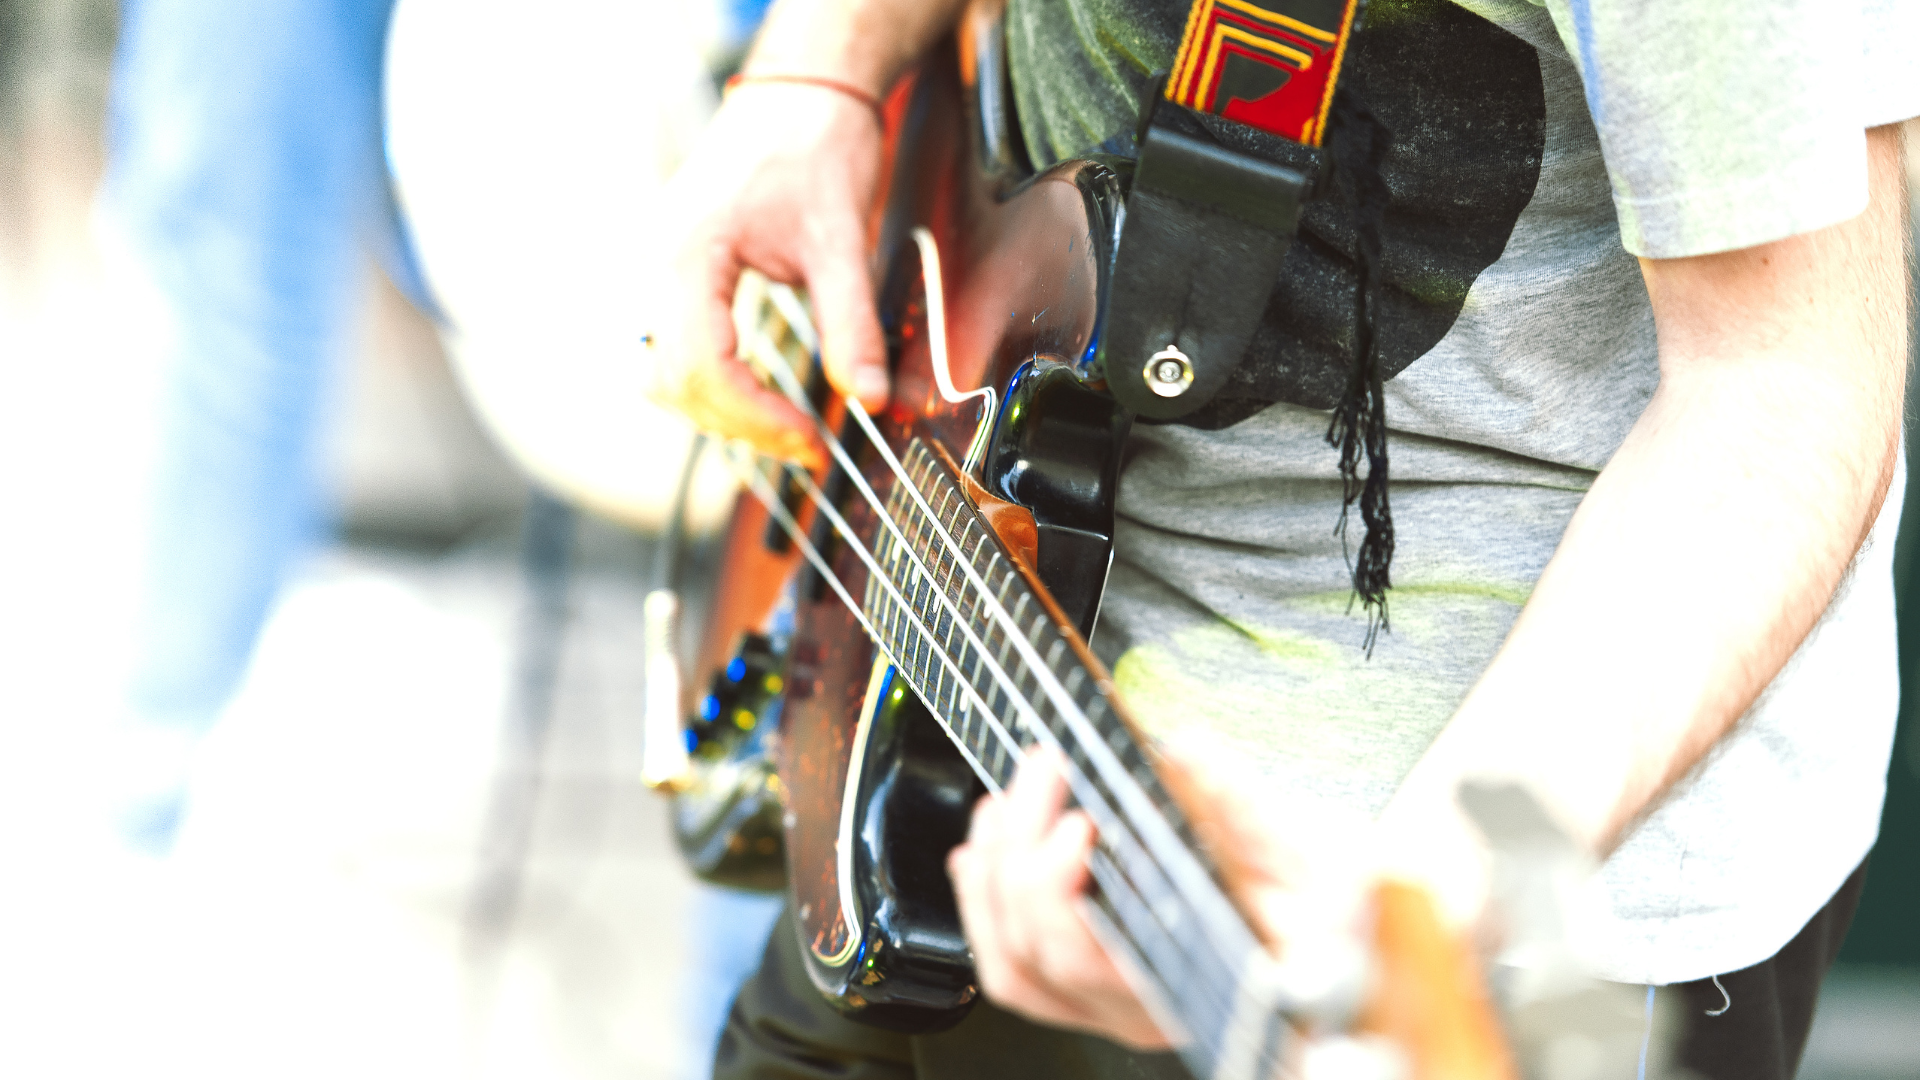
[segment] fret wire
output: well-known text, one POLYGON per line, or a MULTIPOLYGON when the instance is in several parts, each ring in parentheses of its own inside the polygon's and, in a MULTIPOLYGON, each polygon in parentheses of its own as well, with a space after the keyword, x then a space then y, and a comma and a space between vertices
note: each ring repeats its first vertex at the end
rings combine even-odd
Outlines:
MULTIPOLYGON (((1183 878, 1183 894, 1200 909, 1211 909, 1212 923, 1236 926, 1238 918, 1193 854, 1180 844, 1183 838, 1174 832, 1161 809, 1146 794, 1155 784, 1141 784, 1151 776, 1138 776, 1124 767, 1106 744, 1085 730, 1076 730, 1091 726, 1084 715, 1075 716, 1078 710, 1076 701, 1063 701, 1058 678, 1043 665, 1037 665, 1039 658, 1031 640, 1041 625, 1038 618, 1032 631, 1026 629, 1002 606, 992 614, 1001 625, 1011 624, 1025 639, 1015 645, 1008 633, 1008 644, 1014 644, 1025 661, 1025 676, 1046 690, 1046 698, 1056 705, 1056 714, 1081 745, 1088 749, 1087 758, 1093 775, 1069 768, 1069 786, 1082 789, 1075 793, 1087 811, 1107 811, 1099 817, 1112 817, 1108 829, 1124 822, 1130 828, 1144 828, 1142 839, 1150 837, 1150 846, 1162 848, 1156 860, 1164 871, 1183 878), (1093 776, 1102 776, 1106 782, 1097 803, 1086 795, 1093 776), (1114 815, 1105 798, 1115 798, 1130 809, 1125 817, 1114 815), (1063 702, 1067 709, 1057 709, 1063 702)), ((893 513, 882 503, 839 444, 839 440, 834 440, 804 395, 795 393, 798 384, 780 356, 767 366, 781 383, 789 398, 814 420, 828 438, 826 445, 854 485, 876 510, 879 521, 899 541, 902 555, 921 573, 927 573, 927 567, 902 533, 893 513)), ((939 526, 924 495, 911 480, 891 447, 887 445, 858 402, 849 402, 846 409, 899 481, 897 489, 919 506, 926 524, 938 528, 949 549, 957 545, 947 531, 939 526)), ((833 505, 825 500, 810 475, 800 474, 817 506, 828 512, 858 550, 864 551, 833 505)), ((1019 714, 1029 725, 1029 733, 1060 750, 1060 736, 1038 719, 1030 705, 1019 714)), ((969 565, 965 568, 975 588, 983 588, 985 582, 977 570, 969 565)), ((1020 593, 1021 612, 1031 602, 1031 594, 1020 593)), ((1003 597, 1013 577, 1005 577, 998 591, 1003 597)), ((910 613, 914 622, 926 631, 917 615, 910 613)), ((1021 698, 1031 698, 1031 694, 1024 694, 1013 702, 1020 706, 1021 698)), ((951 605, 947 596, 941 596, 942 605, 951 605)), ((995 671, 996 678, 1004 678, 1004 671, 995 671)))
MULTIPOLYGON (((949 657, 953 652, 953 639, 959 632, 952 612, 943 608, 938 614, 932 633, 934 641, 949 657)), ((953 711, 950 696, 958 693, 953 684, 953 673, 945 666, 938 672, 932 675, 931 695, 942 711, 953 711)), ((926 587, 924 593, 916 586, 916 606, 923 610, 930 606, 927 601, 933 594, 946 591, 944 585, 937 579, 925 582, 926 587)), ((947 565, 936 568, 936 575, 950 576, 951 568, 950 561, 943 557, 947 565)))
MULTIPOLYGON (((1089 736, 1090 719, 1084 715, 1075 716, 1079 702, 1070 702, 1060 717, 1082 746, 1089 748, 1088 764, 1107 781, 1102 797, 1112 796, 1128 807, 1127 825, 1146 828, 1140 839, 1149 840, 1149 848, 1159 848, 1166 867, 1185 883, 1180 889, 1216 927, 1221 925, 1220 909, 1225 907, 1228 918, 1224 925, 1245 929, 1191 852, 1185 849, 1165 808, 1154 805, 1147 792, 1159 790, 1149 770, 1137 773, 1122 766, 1118 756, 1100 738, 1089 736)), ((762 350, 772 355, 767 367, 786 394, 821 430, 828 448, 865 499, 879 512, 881 523, 901 541, 905 558, 919 565, 919 560, 858 469, 803 393, 784 357, 771 349, 762 350)), ((901 463, 857 402, 848 402, 848 412, 898 480, 906 475, 901 463)), ((1051 698, 1061 693, 1058 678, 1053 671, 1043 668, 1031 674, 1051 698)), ((931 510, 915 483, 903 485, 909 497, 931 518, 931 510)), ((967 566, 968 577, 976 589, 985 589, 986 582, 975 567, 967 566)), ((1028 641, 1020 651, 1030 668, 1037 657, 1028 641)), ((1053 730, 1041 728, 1032 733, 1057 744, 1053 730)), ((1074 787, 1086 786, 1092 776, 1067 777, 1074 787)), ((1007 622, 1004 605, 992 614, 995 622, 1007 622)), ((812 493, 817 505, 831 508, 815 488, 812 493)), ((952 546, 954 538, 941 528, 942 539, 952 546)), ((1000 748, 1004 756, 1006 731, 1000 730, 1000 748)), ((995 670, 996 681, 1005 681, 1005 670, 995 670)), ((851 599, 843 589, 835 589, 851 607, 851 599)), ((771 345, 764 332, 759 335, 762 345, 771 345)), ((1093 813, 1094 806, 1082 799, 1084 807, 1093 813)), ((1007 587, 1005 579, 998 593, 1003 596, 1007 587)), ((854 546, 865 554, 864 547, 855 539, 854 546)), ((851 538, 851 530, 842 529, 851 538)))
MULTIPOLYGON (((1126 808, 1129 827, 1145 830, 1153 845, 1162 849, 1160 859, 1182 879, 1194 902, 1210 908, 1215 919, 1238 920, 1203 867, 1147 794, 1158 786, 1124 768, 1091 728, 1083 715, 1077 725, 1072 711, 1061 714, 1078 741, 1090 745, 1089 759, 1097 772, 1105 774, 1107 793, 1126 808)), ((897 523, 806 394, 785 358, 763 330, 757 336, 764 366, 786 396, 818 428, 827 450, 875 512, 881 525, 903 545, 903 554, 923 572, 926 568, 915 551, 910 548, 897 523)), ((934 522, 931 506, 858 400, 844 402, 846 415, 855 422, 896 481, 895 493, 903 492, 937 528, 947 547, 958 547, 951 534, 934 522)), ((1058 681, 1051 671, 1041 668, 1033 674, 1052 699, 1060 695, 1058 681)), ((797 477, 805 481, 817 505, 838 515, 804 470, 795 470, 797 477)), ((1030 642, 1022 642, 1020 651, 1030 670, 1039 659, 1030 642)), ((971 565, 965 568, 974 587, 983 589, 985 582, 971 565)), ((1048 731, 1034 733, 1057 745, 1058 738, 1048 731)), ((1004 607, 992 613, 998 621, 1006 615, 1004 607)))
MULTIPOLYGON (((736 455, 736 447, 725 446, 722 456, 754 495, 762 503, 842 601, 872 639, 885 651, 884 639, 878 634, 860 605, 855 603, 844 584, 818 551, 776 494, 769 488, 764 478, 751 463, 743 463, 736 455)), ((972 752, 963 745, 960 749, 968 763, 989 787, 999 790, 999 786, 972 752)), ((849 533, 845 533, 849 545, 870 559, 863 545, 849 533)))
MULTIPOLYGON (((1144 970, 1142 974, 1157 984, 1162 995, 1178 1002, 1169 1007, 1184 1016, 1217 1015, 1231 1004, 1231 991, 1223 992, 1221 973, 1198 973, 1181 954, 1181 943, 1170 935, 1161 933, 1150 916, 1142 917, 1138 913, 1142 905, 1130 896, 1130 885, 1097 859, 1089 859, 1089 868, 1100 888, 1094 902, 1107 910, 1115 926, 1133 947, 1144 970)), ((1187 1021, 1189 1037, 1216 1044, 1210 1051, 1217 1051, 1217 1034, 1194 1029, 1197 1025, 1187 1021)), ((1231 972, 1226 972, 1226 985, 1232 985, 1231 972)))
MULTIPOLYGON (((898 615, 893 621, 894 627, 900 627, 907 619, 919 624, 918 616, 907 607, 896 586, 886 575, 879 573, 877 563, 850 529, 846 527, 844 521, 837 521, 836 525, 848 540, 850 546, 875 568, 876 576, 893 596, 887 605, 898 615)), ((878 640, 879 636, 873 634, 873 627, 862 614, 834 573, 824 562, 805 536, 795 535, 796 539, 804 551, 864 627, 878 640)), ((1005 779, 1011 775, 1011 762, 1007 752, 1008 736, 1002 730, 994 745, 996 767, 989 772, 971 753, 967 755, 969 763, 991 787, 1000 788, 1004 783, 996 783, 995 778, 1005 779)), ((1131 834, 1131 830, 1115 829, 1108 826, 1102 839, 1110 844, 1122 844, 1133 848, 1139 842, 1131 834)), ((784 513, 784 508, 775 503, 768 508, 781 519, 781 524, 791 534, 797 534, 799 530, 789 514, 784 513)), ((752 482, 758 479, 758 474, 749 469, 744 471, 750 474, 749 484, 763 501, 768 501, 772 496, 763 490, 765 484, 752 482)), ((1163 890, 1172 883, 1164 880, 1162 873, 1151 874, 1151 878, 1160 879, 1163 890)), ((816 488, 808 494, 816 500, 816 504, 825 507, 816 488)), ((1141 854, 1146 855, 1148 865, 1152 866, 1153 860, 1150 852, 1140 848, 1141 854)), ((1098 808, 1086 803, 1083 807, 1093 814, 1098 808)), ((936 711, 936 718, 942 719, 945 727, 944 719, 936 711)), ((1005 672, 999 672, 1000 678, 1005 679, 1005 672)), ((1003 688, 999 693, 1005 695, 1003 688)), ((896 565, 901 560, 894 560, 896 565)), ((1161 868, 1153 866, 1156 871, 1161 868)))

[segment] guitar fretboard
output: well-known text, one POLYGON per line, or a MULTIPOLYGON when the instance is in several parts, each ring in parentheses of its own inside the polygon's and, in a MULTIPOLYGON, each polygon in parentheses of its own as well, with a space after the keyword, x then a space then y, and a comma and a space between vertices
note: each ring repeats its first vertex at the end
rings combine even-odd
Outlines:
POLYGON ((1011 782, 1018 755, 1040 737, 1029 726, 1034 719, 1049 729, 1081 772, 1091 772, 1088 747, 1067 720, 1004 621, 992 618, 990 603, 1005 611, 1046 671, 1135 782, 1179 820, 1138 745, 1106 703, 1111 688, 1085 666, 1016 567, 1002 551, 939 458, 922 441, 914 439, 901 459, 907 475, 934 513, 930 520, 903 485, 896 484, 887 501, 888 513, 900 526, 906 545, 883 528, 874 545, 876 560, 895 589, 870 578, 863 604, 890 657, 935 712, 948 724, 953 737, 997 787, 1011 782), (986 590, 975 587, 960 563, 970 564, 986 590))
POLYGON ((1098 887, 1095 901, 1112 935, 1156 988, 1170 1019, 1191 1037, 1183 1053, 1201 1077, 1250 1076, 1278 1054, 1285 1027, 1263 1006, 1267 1020, 1250 1026, 1238 1021, 1247 968, 1262 949, 1197 857, 1194 835, 1131 731, 1111 704, 1112 689, 1096 663, 1088 663, 986 526, 944 460, 918 438, 901 455, 906 480, 891 491, 886 508, 900 535, 882 525, 871 550, 882 575, 870 575, 862 604, 880 645, 992 788, 1010 784, 1022 751, 1040 741, 1052 742, 1069 758, 1079 781, 1075 800, 1093 815, 1102 839, 1090 863, 1098 887))

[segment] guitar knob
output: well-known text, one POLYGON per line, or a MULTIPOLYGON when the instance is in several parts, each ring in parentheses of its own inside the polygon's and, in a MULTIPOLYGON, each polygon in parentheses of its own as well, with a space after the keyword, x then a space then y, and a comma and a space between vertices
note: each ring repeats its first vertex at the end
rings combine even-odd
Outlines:
POLYGON ((730 727, 745 731, 754 727, 767 698, 780 692, 784 685, 778 672, 779 660, 767 636, 747 633, 732 658, 714 675, 707 695, 701 700, 693 728, 701 736, 730 727))

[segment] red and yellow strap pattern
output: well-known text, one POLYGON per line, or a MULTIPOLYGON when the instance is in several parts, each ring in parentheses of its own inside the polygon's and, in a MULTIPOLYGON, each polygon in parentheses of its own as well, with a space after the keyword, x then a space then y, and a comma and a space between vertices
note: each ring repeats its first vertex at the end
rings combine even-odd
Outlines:
POLYGON ((1214 114, 1311 146, 1319 146, 1360 0, 1194 0, 1183 40, 1166 87, 1166 99, 1196 111, 1214 114))

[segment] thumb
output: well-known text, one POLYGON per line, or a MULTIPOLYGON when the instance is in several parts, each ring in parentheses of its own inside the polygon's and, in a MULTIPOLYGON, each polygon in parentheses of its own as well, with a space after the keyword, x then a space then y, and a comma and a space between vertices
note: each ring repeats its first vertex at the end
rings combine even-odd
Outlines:
MULTIPOLYGON (((830 384, 842 395, 857 400, 870 412, 885 408, 890 392, 885 345, 878 319, 872 276, 866 255, 856 241, 823 252, 807 266, 807 285, 820 331, 823 364, 830 384)), ((864 237, 864 229, 855 224, 836 232, 858 238, 864 237)))

